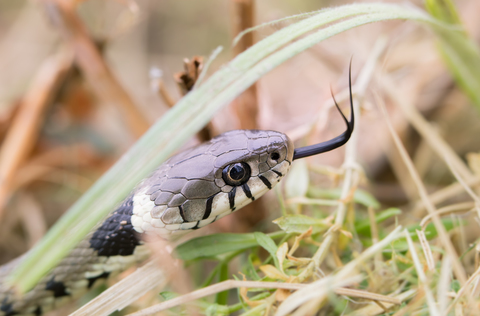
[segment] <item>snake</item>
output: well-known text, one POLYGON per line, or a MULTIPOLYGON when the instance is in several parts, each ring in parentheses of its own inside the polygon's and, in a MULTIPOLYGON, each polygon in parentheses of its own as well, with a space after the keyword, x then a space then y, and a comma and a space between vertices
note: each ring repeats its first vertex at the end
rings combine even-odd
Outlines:
POLYGON ((130 267, 143 262, 149 257, 150 252, 144 240, 147 235, 171 240, 186 232, 202 228, 254 201, 273 188, 288 172, 294 160, 326 152, 342 146, 349 140, 354 128, 354 117, 351 78, 351 71, 349 77, 350 105, 350 120, 346 119, 334 98, 335 105, 346 124, 346 131, 333 139, 317 144, 295 149, 291 139, 281 132, 268 130, 235 130, 224 133, 208 141, 174 155, 162 164, 149 176, 139 183, 120 205, 100 223, 30 291, 19 297, 5 280, 22 259, 18 258, 0 267, 0 316, 38 316, 80 296, 130 267))

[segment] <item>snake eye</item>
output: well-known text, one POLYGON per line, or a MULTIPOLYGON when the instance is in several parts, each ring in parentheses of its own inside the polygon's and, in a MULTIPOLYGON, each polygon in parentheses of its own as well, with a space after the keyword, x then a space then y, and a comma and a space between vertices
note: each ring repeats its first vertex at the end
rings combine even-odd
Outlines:
POLYGON ((276 152, 274 152, 270 154, 270 158, 275 161, 276 161, 280 158, 280 154, 276 152))
POLYGON ((227 166, 223 169, 222 176, 223 180, 229 185, 234 186, 238 186, 243 184, 249 180, 251 173, 251 167, 246 163, 243 162, 239 163, 235 163, 227 166))

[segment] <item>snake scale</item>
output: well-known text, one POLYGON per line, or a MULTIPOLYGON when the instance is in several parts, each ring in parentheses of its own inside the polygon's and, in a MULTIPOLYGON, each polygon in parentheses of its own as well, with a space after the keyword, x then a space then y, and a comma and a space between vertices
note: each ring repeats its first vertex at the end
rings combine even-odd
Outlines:
POLYGON ((203 227, 241 208, 273 188, 288 172, 293 160, 325 152, 341 146, 347 142, 353 130, 354 122, 351 86, 351 75, 349 77, 351 117, 349 122, 336 105, 348 127, 345 132, 331 140, 318 144, 295 149, 293 143, 285 134, 274 131, 252 130, 237 130, 228 132, 218 136, 209 141, 174 155, 140 183, 120 205, 95 228, 54 268, 31 290, 18 298, 11 288, 1 281, 15 268, 21 258, 0 267, 0 316, 28 315, 38 316, 61 305, 65 302, 78 297, 111 277, 148 258, 149 250, 142 240, 142 236, 151 235, 169 239, 176 235, 203 227))

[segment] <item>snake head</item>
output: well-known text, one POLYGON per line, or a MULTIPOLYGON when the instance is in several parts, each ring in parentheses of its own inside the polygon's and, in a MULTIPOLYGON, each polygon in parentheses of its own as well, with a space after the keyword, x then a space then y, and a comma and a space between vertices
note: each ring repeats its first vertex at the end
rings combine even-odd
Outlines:
POLYGON ((134 192, 133 205, 132 225, 137 232, 158 235, 167 238, 184 230, 197 229, 213 222, 220 218, 233 212, 261 196, 276 185, 289 170, 293 158, 294 148, 293 143, 285 134, 274 131, 246 130, 235 130, 220 135, 209 141, 175 155, 165 162, 148 178, 141 183, 134 192))

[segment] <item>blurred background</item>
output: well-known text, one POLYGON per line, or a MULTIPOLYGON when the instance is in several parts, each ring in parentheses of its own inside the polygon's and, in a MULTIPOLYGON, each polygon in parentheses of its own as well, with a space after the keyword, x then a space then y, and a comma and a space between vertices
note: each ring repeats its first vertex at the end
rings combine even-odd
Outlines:
MULTIPOLYGON (((233 38, 245 27, 352 1, 312 1, 265 0, 259 1, 221 0, 150 0, 69 1, 39 1, 1 0, 0 5, 0 251, 0 264, 23 253, 36 243, 61 214, 138 139, 141 134, 179 99, 192 71, 194 56, 204 56, 199 68, 219 45, 224 48, 207 70, 209 75, 253 42, 296 20, 288 20, 261 28, 232 48, 233 38)), ((447 167, 409 123, 397 104, 412 103, 470 168, 467 172, 478 185, 476 152, 480 150, 479 110, 456 85, 440 56, 434 34, 417 23, 394 21, 363 26, 327 40, 290 60, 268 74, 235 102, 218 113, 212 121, 209 133, 215 135, 228 130, 247 127, 282 131, 302 145, 323 141, 342 133, 344 126, 338 114, 332 110, 331 87, 339 101, 347 98, 349 60, 353 56, 352 74, 355 81, 368 59, 376 58, 376 64, 364 93, 361 123, 356 126, 359 136, 358 160, 365 171, 366 179, 363 184, 383 205, 403 207, 406 220, 417 221, 422 213, 417 204, 418 194, 396 152, 392 151, 391 138, 373 96, 378 95, 385 101, 391 118, 429 191, 433 192, 448 185, 454 179, 447 167)), ((476 0, 457 0, 456 5, 465 28, 474 41, 480 41, 480 2, 476 0)), ((247 231, 256 225, 256 220, 251 222, 241 219, 223 218, 213 231, 247 231)), ((339 167, 343 161, 344 149, 310 159, 313 165, 339 167)), ((465 198, 464 192, 449 196, 449 201, 465 198)), ((267 209, 260 217, 278 218, 267 209)), ((408 5, 423 7, 423 1, 408 1, 408 5)), ((198 143, 193 138, 186 147, 198 143)), ((405 1, 381 1, 391 3, 405 3, 405 1)))

